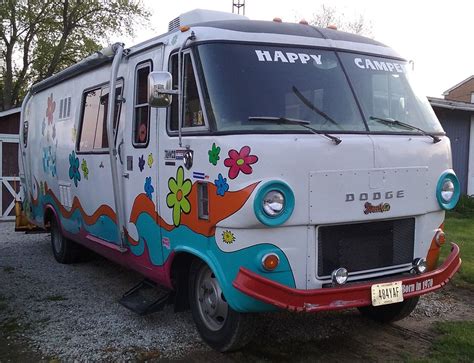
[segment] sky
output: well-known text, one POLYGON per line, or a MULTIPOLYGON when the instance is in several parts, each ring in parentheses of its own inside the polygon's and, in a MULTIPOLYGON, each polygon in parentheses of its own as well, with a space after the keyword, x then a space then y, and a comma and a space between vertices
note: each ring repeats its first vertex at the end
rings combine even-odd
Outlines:
MULTIPOLYGON (((474 0, 427 1, 415 0, 382 1, 378 0, 333 0, 329 1, 309 0, 273 1, 267 0, 246 0, 245 15, 253 20, 271 20, 277 16, 288 22, 295 22, 303 18, 309 21, 323 4, 333 7, 350 19, 355 19, 362 15, 367 23, 371 25, 373 38, 393 48, 406 59, 415 61, 415 76, 420 90, 428 96, 441 97, 443 92, 474 74, 474 33, 472 29, 474 8, 474 0)), ((162 1, 156 0, 142 0, 152 14, 150 25, 145 28, 139 29, 131 45, 166 32, 169 21, 180 14, 197 8, 232 12, 232 0, 203 0, 199 1, 183 0, 162 1)))

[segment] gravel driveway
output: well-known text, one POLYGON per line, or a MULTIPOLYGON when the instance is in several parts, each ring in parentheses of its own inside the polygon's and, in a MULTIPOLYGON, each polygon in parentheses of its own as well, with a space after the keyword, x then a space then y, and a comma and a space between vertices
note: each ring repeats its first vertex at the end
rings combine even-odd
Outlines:
POLYGON ((160 312, 142 318, 117 303, 122 294, 141 280, 140 276, 97 256, 90 261, 71 265, 59 265, 53 258, 48 234, 27 234, 14 232, 14 223, 0 223, 0 326, 4 331, 0 346, 0 362, 3 348, 4 361, 50 359, 56 358, 62 361, 140 361, 164 359, 183 359, 187 361, 216 361, 315 360, 378 360, 382 358, 403 359, 405 349, 421 355, 420 338, 428 350, 432 336, 427 322, 450 319, 468 315, 472 319, 474 315, 472 307, 456 295, 454 289, 432 294, 421 302, 411 317, 400 324, 384 326, 365 320, 353 309, 342 312, 309 315, 284 313, 268 314, 259 319, 260 333, 245 351, 224 355, 211 351, 200 339, 195 330, 190 312, 174 313, 171 305, 160 312), (389 356, 378 356, 378 346, 389 356), (376 343, 389 339, 388 346, 376 343), (342 341, 348 349, 340 350, 342 341), (19 351, 18 356, 10 352, 15 349, 19 351))

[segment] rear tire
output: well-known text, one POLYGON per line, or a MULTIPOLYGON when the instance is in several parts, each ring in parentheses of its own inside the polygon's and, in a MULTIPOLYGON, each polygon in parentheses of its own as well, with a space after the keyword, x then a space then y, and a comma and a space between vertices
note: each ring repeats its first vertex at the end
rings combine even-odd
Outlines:
POLYGON ((240 313, 233 310, 226 301, 216 277, 210 268, 203 261, 195 259, 191 266, 189 276, 189 296, 192 315, 197 329, 201 337, 210 347, 221 352, 233 351, 243 347, 251 340, 254 334, 253 324, 255 317, 251 314, 240 313))
POLYGON ((383 323, 387 323, 397 321, 402 319, 408 316, 415 308, 419 300, 419 296, 407 299, 402 302, 398 303, 380 306, 367 306, 358 308, 361 314, 373 320, 383 323))
POLYGON ((69 264, 77 261, 83 255, 83 251, 81 247, 69 239, 63 236, 58 224, 57 220, 53 218, 50 223, 51 241, 52 249, 54 257, 57 262, 64 264, 69 264))

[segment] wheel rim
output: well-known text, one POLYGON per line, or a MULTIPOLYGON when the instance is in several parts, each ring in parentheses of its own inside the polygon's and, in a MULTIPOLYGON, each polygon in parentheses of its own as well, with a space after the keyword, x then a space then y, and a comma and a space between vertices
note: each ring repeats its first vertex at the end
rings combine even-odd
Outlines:
POLYGON ((215 276, 208 266, 203 266, 199 271, 196 281, 195 289, 196 293, 196 302, 200 316, 207 328, 213 331, 216 331, 222 328, 227 318, 228 312, 228 306, 216 277, 215 276))
POLYGON ((52 242, 53 240, 53 246, 56 252, 58 253, 61 251, 62 245, 62 237, 60 233, 59 228, 56 227, 56 225, 53 225, 53 227, 51 230, 52 242))

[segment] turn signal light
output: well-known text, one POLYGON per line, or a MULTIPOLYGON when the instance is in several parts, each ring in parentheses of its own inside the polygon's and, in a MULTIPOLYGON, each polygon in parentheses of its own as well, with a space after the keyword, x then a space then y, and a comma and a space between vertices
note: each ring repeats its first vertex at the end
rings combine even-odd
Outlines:
POLYGON ((269 253, 262 258, 262 265, 264 269, 268 271, 272 271, 276 269, 279 263, 279 256, 274 253, 269 253))
POLYGON ((438 247, 440 247, 446 242, 446 238, 445 234, 442 229, 438 229, 435 236, 435 241, 438 247))

